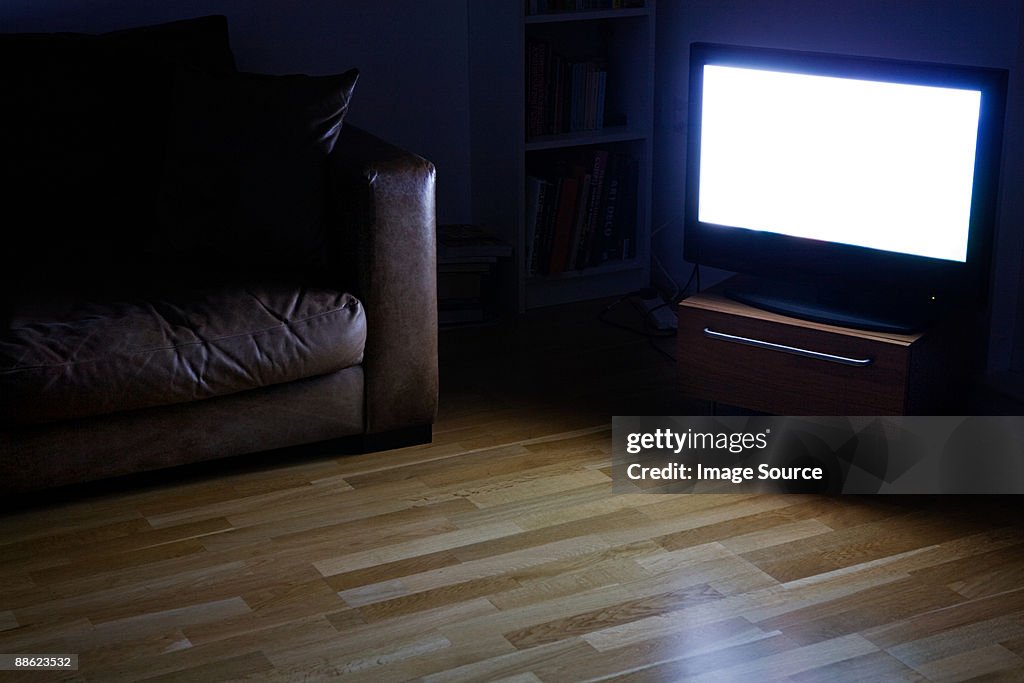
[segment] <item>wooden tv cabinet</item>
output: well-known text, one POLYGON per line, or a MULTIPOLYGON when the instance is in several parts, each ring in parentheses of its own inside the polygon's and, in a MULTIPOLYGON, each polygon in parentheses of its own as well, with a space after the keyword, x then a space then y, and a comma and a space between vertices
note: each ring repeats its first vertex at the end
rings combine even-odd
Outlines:
POLYGON ((681 301, 678 311, 678 362, 682 393, 691 397, 777 415, 843 415, 960 414, 969 359, 962 326, 951 319, 922 332, 909 334, 871 332, 806 321, 754 308, 725 297, 720 285, 681 301))

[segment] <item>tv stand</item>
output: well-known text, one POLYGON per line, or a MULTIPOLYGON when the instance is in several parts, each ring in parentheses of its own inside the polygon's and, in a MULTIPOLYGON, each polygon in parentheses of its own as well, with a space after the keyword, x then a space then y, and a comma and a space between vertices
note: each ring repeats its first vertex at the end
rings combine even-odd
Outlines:
POLYGON ((927 328, 938 315, 938 311, 925 300, 898 299, 892 293, 872 292, 861 292, 853 294, 813 286, 777 282, 761 278, 735 277, 724 290, 726 296, 739 302, 761 309, 810 321, 877 332, 908 334, 927 328))
POLYGON ((729 281, 681 301, 678 310, 678 364, 682 392, 691 397, 771 414, 860 416, 914 414, 962 414, 964 389, 973 358, 965 331, 972 328, 953 315, 945 316, 922 329, 909 333, 869 330, 824 323, 777 313, 739 302, 726 295, 734 283, 729 281))

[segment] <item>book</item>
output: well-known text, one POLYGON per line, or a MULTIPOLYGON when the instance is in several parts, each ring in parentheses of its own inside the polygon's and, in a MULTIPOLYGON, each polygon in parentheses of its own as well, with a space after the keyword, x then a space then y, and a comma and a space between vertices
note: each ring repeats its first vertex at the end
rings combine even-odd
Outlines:
POLYGON ((526 110, 526 133, 529 138, 545 134, 547 121, 547 105, 548 89, 547 76, 549 47, 546 42, 538 40, 527 41, 526 54, 527 61, 526 68, 527 83, 526 88, 527 103, 526 110))
POLYGON ((559 182, 559 199, 552 232, 551 250, 547 274, 558 274, 565 270, 572 237, 579 185, 579 181, 574 177, 562 177, 559 182))
POLYGON ((592 264, 590 256, 595 231, 598 223, 605 181, 605 172, 608 161, 608 152, 604 150, 596 150, 593 155, 593 161, 590 174, 590 187, 584 227, 577 246, 575 257, 575 265, 576 269, 582 269, 592 264))
POLYGON ((585 97, 583 123, 583 128, 589 130, 596 127, 596 87, 597 71, 589 63, 585 77, 585 97))
POLYGON ((470 257, 506 257, 512 255, 512 246, 497 237, 483 226, 472 224, 441 224, 437 230, 438 258, 458 261, 470 257))
POLYGON ((596 230, 592 242, 591 261, 592 265, 599 265, 608 261, 611 257, 615 232, 615 226, 619 187, 618 164, 619 154, 609 155, 605 178, 605 189, 602 198, 596 225, 596 230))
POLYGON ((549 269, 553 230, 560 196, 561 186, 557 178, 552 177, 545 181, 546 190, 544 200, 541 205, 536 232, 537 236, 535 241, 533 261, 532 274, 547 274, 549 269))
POLYGON ((535 270, 535 248, 538 242, 538 231, 539 223, 542 219, 543 203, 546 197, 547 189, 547 182, 543 179, 536 176, 527 176, 525 238, 524 270, 529 274, 533 274, 535 270))
POLYGON ((548 114, 546 121, 546 132, 551 134, 565 131, 565 92, 567 76, 566 72, 567 68, 564 56, 558 53, 551 53, 550 64, 548 79, 548 90, 547 94, 548 114))
POLYGON ((617 224, 617 249, 618 257, 624 260, 628 260, 634 258, 636 254, 636 234, 637 222, 639 162, 635 157, 626 156, 621 164, 623 170, 620 176, 619 205, 617 224))
POLYGON ((570 131, 577 131, 584 129, 584 121, 586 64, 580 62, 572 64, 572 83, 570 131))
POLYGON ((565 270, 573 270, 577 268, 576 259, 580 244, 585 232, 591 187, 591 174, 580 169, 583 174, 579 175, 579 186, 575 220, 572 238, 566 257, 565 270))

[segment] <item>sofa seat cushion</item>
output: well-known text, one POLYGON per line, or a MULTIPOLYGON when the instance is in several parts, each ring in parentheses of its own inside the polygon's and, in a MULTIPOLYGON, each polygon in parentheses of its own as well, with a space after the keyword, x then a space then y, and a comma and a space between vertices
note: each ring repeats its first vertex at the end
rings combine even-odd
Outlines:
POLYGON ((141 300, 123 300, 84 304, 49 301, 20 305, 0 341, 0 419, 24 423, 73 418, 204 399, 329 373, 361 363, 366 335, 365 315, 359 301, 347 293, 287 284, 231 285, 198 291, 179 291, 141 300))

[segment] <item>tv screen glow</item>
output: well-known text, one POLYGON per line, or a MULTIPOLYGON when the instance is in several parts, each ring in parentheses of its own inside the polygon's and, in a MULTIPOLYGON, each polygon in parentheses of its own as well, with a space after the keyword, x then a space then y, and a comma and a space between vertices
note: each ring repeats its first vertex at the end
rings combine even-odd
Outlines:
POLYGON ((982 92, 978 90, 875 81, 752 68, 704 64, 700 138, 699 220, 703 223, 779 234, 956 262, 966 262, 982 92))

